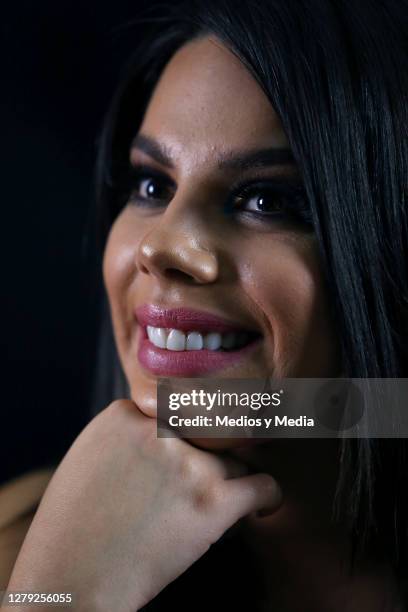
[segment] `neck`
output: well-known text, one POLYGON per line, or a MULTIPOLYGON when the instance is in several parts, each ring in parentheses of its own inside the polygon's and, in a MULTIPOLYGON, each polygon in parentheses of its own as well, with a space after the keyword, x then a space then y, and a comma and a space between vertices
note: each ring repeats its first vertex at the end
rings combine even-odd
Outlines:
POLYGON ((240 531, 253 555, 253 559, 265 588, 264 611, 295 612, 360 612, 365 609, 374 612, 396 612, 403 609, 398 607, 395 581, 387 564, 380 559, 367 558, 358 560, 351 572, 351 540, 344 525, 333 517, 333 503, 338 467, 338 442, 334 440, 276 440, 248 449, 237 449, 232 453, 258 470, 269 473, 275 477, 283 489, 284 501, 280 509, 272 515, 262 518, 251 516, 241 522, 240 531))

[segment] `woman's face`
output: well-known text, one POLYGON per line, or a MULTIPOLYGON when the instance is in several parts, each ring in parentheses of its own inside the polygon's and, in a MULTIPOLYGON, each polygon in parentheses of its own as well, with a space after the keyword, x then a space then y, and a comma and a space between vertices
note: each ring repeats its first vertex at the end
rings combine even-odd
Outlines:
POLYGON ((291 191, 300 178, 280 121, 264 93, 242 63, 216 39, 208 37, 189 42, 172 57, 156 86, 128 156, 136 174, 129 201, 112 226, 104 255, 103 274, 109 299, 116 343, 133 400, 149 417, 156 414, 156 383, 159 376, 259 378, 268 377, 329 377, 339 375, 338 346, 330 319, 315 240, 309 224, 301 221, 305 202, 291 191))

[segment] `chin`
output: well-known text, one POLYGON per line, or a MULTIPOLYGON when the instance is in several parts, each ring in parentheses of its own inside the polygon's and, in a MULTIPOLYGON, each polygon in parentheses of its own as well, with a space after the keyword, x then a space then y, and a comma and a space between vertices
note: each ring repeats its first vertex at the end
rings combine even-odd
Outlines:
POLYGON ((142 392, 143 386, 139 384, 137 392, 133 387, 131 390, 131 399, 145 416, 156 419, 157 417, 157 400, 156 393, 153 393, 149 388, 142 392))
MULTIPOLYGON (((246 448, 260 444, 265 441, 263 439, 243 438, 229 437, 231 438, 183 438, 194 446, 208 450, 225 450, 239 448, 246 448)), ((137 393, 132 391, 131 398, 135 403, 141 412, 147 417, 157 419, 157 399, 152 393, 137 393)))

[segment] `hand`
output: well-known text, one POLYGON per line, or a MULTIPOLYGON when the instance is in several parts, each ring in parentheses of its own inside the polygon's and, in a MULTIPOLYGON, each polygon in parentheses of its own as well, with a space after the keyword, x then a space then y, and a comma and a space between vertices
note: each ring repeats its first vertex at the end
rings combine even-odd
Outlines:
POLYGON ((74 442, 51 479, 28 532, 13 570, 8 589, 19 590, 72 592, 76 599, 75 610, 91 612, 98 611, 134 612, 155 597, 161 590, 201 557, 222 534, 242 517, 252 512, 266 508, 272 512, 280 505, 281 493, 276 481, 268 474, 249 474, 245 464, 225 455, 204 451, 179 438, 156 438, 156 420, 142 414, 131 400, 117 400, 96 416, 85 428, 74 442))

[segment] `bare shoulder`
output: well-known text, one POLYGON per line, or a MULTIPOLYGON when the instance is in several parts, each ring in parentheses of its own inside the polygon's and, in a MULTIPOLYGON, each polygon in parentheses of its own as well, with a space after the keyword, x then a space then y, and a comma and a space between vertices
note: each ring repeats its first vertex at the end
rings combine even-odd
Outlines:
POLYGON ((42 468, 25 473, 4 483, 0 487, 0 590, 5 589, 7 585, 15 562, 24 539, 42 496, 56 468, 42 468))

